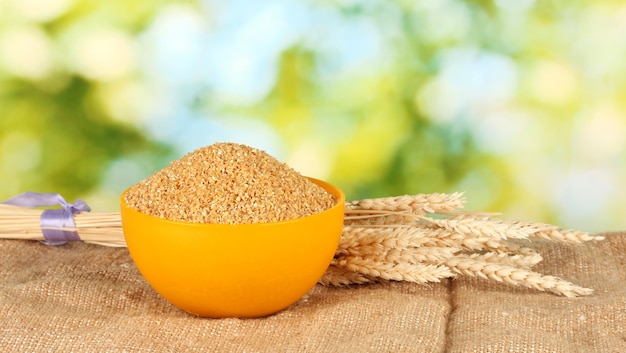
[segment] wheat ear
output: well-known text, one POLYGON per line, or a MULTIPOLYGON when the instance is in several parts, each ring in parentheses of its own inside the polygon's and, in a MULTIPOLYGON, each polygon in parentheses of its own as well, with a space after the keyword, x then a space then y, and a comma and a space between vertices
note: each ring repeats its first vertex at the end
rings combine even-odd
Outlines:
POLYGON ((455 257, 447 260, 445 263, 451 270, 460 274, 503 282, 508 284, 527 287, 542 291, 548 291, 568 297, 575 297, 593 294, 593 289, 584 288, 573 284, 557 277, 542 274, 527 270, 499 264, 495 263, 491 263, 478 259, 455 257))
POLYGON ((360 227, 344 226, 337 252, 339 254, 345 253, 349 249, 354 249, 369 246, 376 247, 381 250, 385 249, 398 248, 419 247, 429 240, 429 233, 423 229, 412 227, 392 227, 378 228, 360 227))
POLYGON ((529 269, 543 260, 542 256, 538 253, 522 254, 498 253, 490 252, 485 253, 457 254, 454 257, 461 258, 466 258, 483 261, 489 263, 499 264, 524 269, 529 269))
POLYGON ((375 282, 376 280, 370 277, 360 273, 356 272, 350 271, 343 267, 339 267, 332 265, 330 265, 322 277, 319 281, 320 284, 330 286, 344 286, 354 284, 363 284, 375 282))
POLYGON ((465 203, 463 193, 455 193, 449 194, 433 193, 431 194, 426 194, 408 195, 370 199, 366 199, 350 202, 346 205, 350 208, 370 210, 405 211, 410 211, 416 214, 420 214, 446 212, 463 207, 465 203))
POLYGON ((435 264, 440 264, 460 251, 460 249, 446 247, 434 248, 436 247, 414 248, 405 249, 393 248, 384 248, 386 249, 374 248, 370 249, 369 247, 364 252, 362 248, 351 249, 346 253, 335 257, 335 261, 338 262, 352 258, 359 257, 373 262, 382 263, 400 264, 404 263, 409 264, 418 264, 422 263, 435 264))
POLYGON ((399 264, 378 262, 364 257, 346 257, 348 258, 337 259, 333 260, 332 264, 339 267, 342 267, 350 271, 360 273, 364 275, 385 280, 404 281, 417 283, 438 282, 442 279, 454 276, 454 274, 448 267, 441 265, 438 266, 419 263, 418 264, 400 263, 399 264))
POLYGON ((532 234, 543 230, 543 225, 538 225, 519 222, 510 222, 498 220, 486 219, 462 218, 440 219, 424 218, 423 220, 439 227, 454 231, 460 234, 472 237, 491 237, 495 239, 506 239, 510 238, 517 239, 526 239, 532 234))
POLYGON ((531 237, 566 243, 574 243, 576 244, 588 241, 596 241, 603 240, 605 237, 591 235, 586 232, 564 229, 549 224, 517 221, 486 219, 480 219, 469 217, 444 219, 423 218, 422 220, 442 228, 452 230, 464 235, 473 236, 488 236, 499 239, 523 239, 531 237))
POLYGON ((567 229, 563 229, 556 227, 552 229, 538 232, 533 234, 532 236, 538 238, 554 241, 577 244, 588 241, 597 241, 604 240, 604 236, 595 235, 591 235, 586 232, 578 231, 567 229))

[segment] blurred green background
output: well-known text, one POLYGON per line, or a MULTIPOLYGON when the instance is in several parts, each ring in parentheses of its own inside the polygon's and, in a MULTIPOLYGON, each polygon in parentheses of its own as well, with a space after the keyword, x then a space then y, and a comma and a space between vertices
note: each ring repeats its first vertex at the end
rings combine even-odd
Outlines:
POLYGON ((466 191, 467 209, 503 212, 505 218, 547 222, 570 228, 591 231, 626 230, 626 5, 622 1, 500 0, 359 1, 355 0, 263 1, 156 1, 0 0, 0 200, 24 191, 59 192, 71 201, 80 196, 97 211, 117 210, 120 192, 186 153, 217 141, 235 141, 262 149, 307 175, 326 179, 340 186, 350 199, 419 193, 466 191))

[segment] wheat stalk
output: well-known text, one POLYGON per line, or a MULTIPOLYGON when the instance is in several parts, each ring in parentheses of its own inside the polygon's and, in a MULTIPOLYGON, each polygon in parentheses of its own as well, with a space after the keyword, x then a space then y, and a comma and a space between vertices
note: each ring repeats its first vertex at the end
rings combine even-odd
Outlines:
MULTIPOLYGON (((558 228, 548 224, 493 219, 494 212, 471 212, 460 210, 465 201, 462 193, 448 194, 423 194, 360 200, 346 203, 342 236, 332 263, 319 282, 325 285, 340 285, 361 284, 384 281, 405 281, 417 283, 437 282, 460 275, 484 278, 517 286, 522 286, 566 296, 590 295, 592 291, 556 277, 540 274, 529 270, 543 258, 533 249, 508 240, 513 239, 530 242, 531 238, 574 244, 604 239, 584 232, 558 228), (444 218, 432 217, 435 213, 444 218)), ((125 242, 119 213, 81 213, 74 216, 75 228, 62 230, 77 231, 82 241, 109 246, 124 247, 125 242)), ((44 240, 40 222, 41 210, 32 209, 0 204, 0 238, 35 240, 44 240)))
MULTIPOLYGON (((126 246, 121 223, 121 217, 119 213, 90 213, 81 213, 74 216, 75 228, 46 228, 78 232, 82 241, 95 244, 114 247, 122 247, 126 246)), ((41 210, 27 208, 8 205, 0 204, 0 238, 10 239, 31 240, 44 240, 42 229, 40 224, 41 210)))
POLYGON ((346 285, 352 277, 358 283, 386 280, 401 280, 421 283, 425 281, 438 281, 443 278, 464 275, 484 278, 517 286, 523 286, 570 297, 591 294, 592 290, 578 286, 557 277, 537 273, 529 270, 543 258, 533 249, 507 240, 516 239, 529 241, 533 238, 576 244, 593 240, 603 240, 602 236, 593 236, 588 233, 565 229, 547 224, 493 219, 494 213, 462 211, 458 209, 464 203, 460 194, 447 195, 435 194, 431 196, 421 195, 362 200, 349 203, 346 209, 343 235, 329 274, 321 283, 335 283, 346 285), (442 214, 445 218, 433 218, 427 214, 442 214))

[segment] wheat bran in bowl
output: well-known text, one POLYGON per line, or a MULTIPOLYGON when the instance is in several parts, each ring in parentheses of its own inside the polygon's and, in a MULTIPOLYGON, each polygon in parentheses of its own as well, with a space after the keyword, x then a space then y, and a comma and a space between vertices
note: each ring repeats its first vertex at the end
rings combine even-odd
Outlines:
POLYGON ((309 216, 328 209, 336 204, 335 197, 288 166, 263 151, 242 144, 228 143, 216 143, 196 150, 171 163, 170 165, 131 187, 125 195, 125 202, 131 208, 148 215, 175 221, 214 224, 241 224, 277 222, 309 216))
POLYGON ((175 306, 191 314, 203 317, 263 317, 283 310, 298 300, 318 282, 330 264, 337 249, 342 231, 346 197, 338 188, 323 181, 305 177, 262 151, 247 146, 230 143, 218 143, 194 151, 128 189, 120 197, 122 226, 128 250, 140 273, 157 292, 175 306))

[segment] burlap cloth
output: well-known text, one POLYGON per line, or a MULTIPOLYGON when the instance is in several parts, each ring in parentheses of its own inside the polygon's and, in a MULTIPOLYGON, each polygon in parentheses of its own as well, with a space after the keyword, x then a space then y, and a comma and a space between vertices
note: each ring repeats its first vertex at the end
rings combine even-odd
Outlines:
POLYGON ((306 297, 283 312, 263 319, 204 319, 191 316, 173 307, 154 292, 139 274, 126 250, 79 243, 52 248, 32 241, 0 240, 0 352, 536 352, 626 352, 626 233, 608 234, 605 241, 577 246, 546 243, 532 243, 546 259, 536 267, 539 272, 556 275, 596 290, 593 296, 573 299, 464 277, 438 284, 424 285, 393 283, 337 288, 315 287, 306 297))

